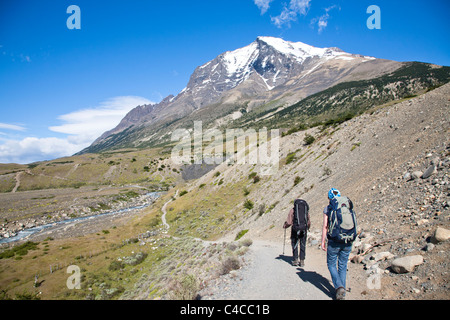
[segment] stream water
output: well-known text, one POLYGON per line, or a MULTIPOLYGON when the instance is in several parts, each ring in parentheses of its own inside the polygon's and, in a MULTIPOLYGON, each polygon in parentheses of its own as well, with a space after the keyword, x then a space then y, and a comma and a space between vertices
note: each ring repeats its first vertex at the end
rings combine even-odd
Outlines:
POLYGON ((162 192, 153 192, 145 194, 145 196, 152 200, 148 203, 143 205, 130 207, 95 215, 80 217, 58 221, 43 225, 19 231, 16 235, 8 238, 4 238, 0 239, 0 244, 9 243, 21 240, 35 234, 47 229, 55 226, 67 224, 75 222, 80 222, 86 220, 93 220, 102 217, 114 215, 118 215, 124 213, 134 210, 139 210, 147 207, 153 204, 160 196, 162 192))

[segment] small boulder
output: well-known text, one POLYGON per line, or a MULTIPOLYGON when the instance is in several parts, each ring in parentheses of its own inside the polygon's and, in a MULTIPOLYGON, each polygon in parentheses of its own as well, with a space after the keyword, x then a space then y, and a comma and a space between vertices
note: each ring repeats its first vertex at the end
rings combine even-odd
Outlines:
POLYGON ((423 174, 421 178, 424 179, 426 179, 437 172, 436 166, 433 163, 432 166, 431 164, 423 174))
POLYGON ((414 271, 414 268, 419 265, 423 263, 423 257, 420 255, 415 255, 413 256, 408 256, 395 259, 392 261, 391 268, 395 273, 406 273, 414 271))
POLYGON ((439 226, 436 230, 434 235, 432 239, 434 243, 442 242, 448 240, 450 237, 450 230, 440 227, 439 226))

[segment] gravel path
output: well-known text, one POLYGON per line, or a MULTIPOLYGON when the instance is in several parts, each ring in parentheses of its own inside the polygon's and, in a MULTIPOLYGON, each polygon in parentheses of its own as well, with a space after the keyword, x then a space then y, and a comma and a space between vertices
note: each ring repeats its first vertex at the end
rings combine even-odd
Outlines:
MULTIPOLYGON (((307 247, 305 268, 295 267, 291 265, 290 247, 287 240, 284 256, 282 253, 284 244, 257 240, 252 245, 249 252, 245 255, 246 263, 244 267, 237 271, 233 271, 229 275, 222 277, 202 292, 202 298, 206 300, 329 300, 334 298, 334 290, 326 264, 326 253, 313 247, 307 247)), ((347 298, 351 298, 351 294, 347 294, 347 298)))
POLYGON ((170 199, 163 205, 162 209, 161 209, 163 213, 162 218, 162 222, 167 232, 170 227, 165 218, 167 213, 166 208, 168 204, 172 201, 173 201, 173 198, 175 198, 176 198, 178 194, 178 190, 177 190, 174 196, 174 197, 170 199))

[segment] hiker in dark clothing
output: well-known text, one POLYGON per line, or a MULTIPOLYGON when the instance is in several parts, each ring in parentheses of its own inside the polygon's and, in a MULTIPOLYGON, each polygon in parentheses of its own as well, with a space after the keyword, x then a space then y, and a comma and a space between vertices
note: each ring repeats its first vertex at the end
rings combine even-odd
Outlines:
POLYGON ((291 231, 291 242, 293 253, 293 258, 292 265, 297 266, 304 267, 304 263, 306 256, 306 250, 307 232, 310 228, 309 206, 306 201, 298 199, 294 201, 294 207, 290 211, 286 220, 283 226, 284 230, 292 226, 291 231))

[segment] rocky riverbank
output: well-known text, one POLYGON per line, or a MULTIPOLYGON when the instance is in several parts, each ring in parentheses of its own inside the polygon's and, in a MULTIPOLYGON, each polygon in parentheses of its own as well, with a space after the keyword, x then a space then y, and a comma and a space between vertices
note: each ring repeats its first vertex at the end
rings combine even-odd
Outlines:
MULTIPOLYGON (((76 222, 82 218, 95 218, 97 225, 101 215, 104 221, 106 219, 111 220, 115 214, 113 213, 122 213, 126 211, 134 211, 133 208, 140 209, 150 205, 159 197, 160 193, 158 192, 153 192, 140 195, 136 193, 130 194, 134 197, 121 196, 119 200, 117 198, 112 198, 108 201, 104 201, 91 206, 81 205, 75 205, 70 208, 70 214, 63 210, 53 215, 43 215, 36 217, 2 223, 0 226, 0 239, 8 239, 16 237, 20 232, 35 228, 52 224, 55 226, 66 221, 71 221, 76 222), (110 212, 109 217, 103 217, 110 212)), ((66 232, 68 229, 68 224, 63 228, 66 232)), ((65 235, 70 236, 70 232, 65 235)))

